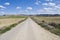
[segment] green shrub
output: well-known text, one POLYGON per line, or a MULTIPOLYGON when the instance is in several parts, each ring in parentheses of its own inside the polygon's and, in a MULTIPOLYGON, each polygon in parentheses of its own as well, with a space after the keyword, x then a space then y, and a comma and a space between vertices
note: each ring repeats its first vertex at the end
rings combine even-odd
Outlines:
POLYGON ((42 20, 43 23, 46 23, 44 22, 46 21, 42 20))

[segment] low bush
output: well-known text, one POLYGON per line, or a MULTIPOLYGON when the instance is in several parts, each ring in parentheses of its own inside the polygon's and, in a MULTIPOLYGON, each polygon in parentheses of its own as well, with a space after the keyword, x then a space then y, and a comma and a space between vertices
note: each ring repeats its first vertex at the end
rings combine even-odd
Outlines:
POLYGON ((50 25, 55 27, 56 28, 60 29, 60 24, 55 23, 51 22, 53 23, 47 23, 50 25))
POLYGON ((44 22, 46 21, 42 20, 43 23, 46 23, 44 22))

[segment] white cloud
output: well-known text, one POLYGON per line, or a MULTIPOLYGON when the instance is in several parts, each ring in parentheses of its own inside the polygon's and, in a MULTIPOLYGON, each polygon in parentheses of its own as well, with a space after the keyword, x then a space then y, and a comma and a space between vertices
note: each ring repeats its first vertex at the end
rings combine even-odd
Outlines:
POLYGON ((48 3, 44 3, 41 5, 50 6, 55 6, 57 4, 50 2, 48 3))
POLYGON ((27 7, 27 10, 32 10, 32 7, 27 7))
POLYGON ((44 7, 44 8, 37 11, 38 13, 42 13, 51 14, 59 14, 60 13, 60 9, 59 9, 54 6, 55 7, 44 7))
POLYGON ((52 12, 56 9, 50 8, 44 8, 42 9, 46 12, 52 12))
POLYGON ((25 12, 30 12, 27 10, 25 10, 25 12))
POLYGON ((46 10, 51 10, 53 8, 42 8, 46 10))
POLYGON ((53 3, 49 2, 51 3, 47 3, 51 6, 55 6, 57 4, 53 3))
POLYGON ((54 1, 52 0, 45 0, 48 1, 54 1))
POLYGON ((57 5, 54 7, 60 9, 60 5, 57 5))
POLYGON ((21 9, 21 7, 17 6, 16 9, 21 9))
POLYGON ((27 14, 31 13, 31 12, 33 8, 32 7, 28 7, 24 10, 27 14))
POLYGON ((54 3, 49 2, 49 3, 45 3, 41 5, 46 5, 46 6, 44 6, 45 7, 37 11, 38 13, 46 13, 46 14, 60 14, 60 5, 57 5, 54 3), (46 7, 47 6, 47 7, 46 7))
POLYGON ((42 9, 41 8, 38 12, 38 13, 45 14, 52 14, 53 12, 53 11, 42 9))
POLYGON ((39 5, 41 2, 37 0, 35 3, 37 5, 39 5))
POLYGON ((11 5, 9 4, 11 3, 7 2, 3 5, 11 5))
POLYGON ((44 3, 41 5, 47 6, 48 4, 49 3, 44 3))
POLYGON ((51 0, 47 0, 45 1, 49 1, 51 0))
POLYGON ((0 4, 0 8, 7 8, 5 7, 1 5, 0 4))

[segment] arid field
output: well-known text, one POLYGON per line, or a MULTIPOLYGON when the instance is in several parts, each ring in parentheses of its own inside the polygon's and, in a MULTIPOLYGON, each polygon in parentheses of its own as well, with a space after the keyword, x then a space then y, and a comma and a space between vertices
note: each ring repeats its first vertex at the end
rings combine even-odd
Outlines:
POLYGON ((31 18, 37 23, 44 28, 57 35, 60 36, 60 16, 35 16, 31 18))
POLYGON ((60 17, 33 17, 41 21, 43 20, 48 23, 51 22, 60 23, 60 17))
POLYGON ((26 18, 2 18, 4 19, 0 19, 0 28, 9 26, 10 25, 18 22, 25 19, 26 18))

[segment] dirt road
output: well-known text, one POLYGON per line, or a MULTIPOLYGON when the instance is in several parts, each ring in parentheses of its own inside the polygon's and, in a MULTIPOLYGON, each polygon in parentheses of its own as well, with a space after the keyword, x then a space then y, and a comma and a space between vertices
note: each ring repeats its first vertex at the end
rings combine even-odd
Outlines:
POLYGON ((40 26, 31 19, 29 17, 27 20, 19 24, 14 28, 0 36, 0 40, 60 40, 60 37, 51 33, 40 26))

